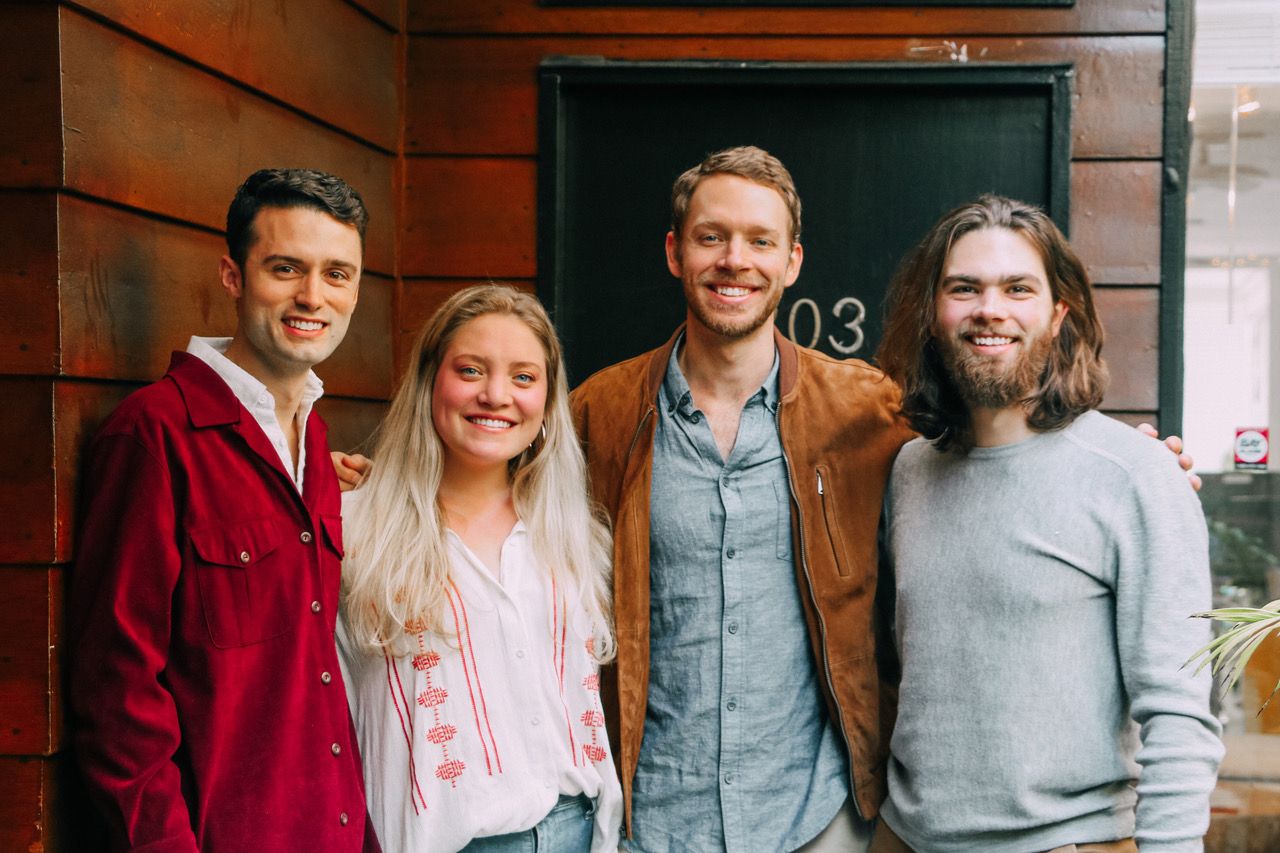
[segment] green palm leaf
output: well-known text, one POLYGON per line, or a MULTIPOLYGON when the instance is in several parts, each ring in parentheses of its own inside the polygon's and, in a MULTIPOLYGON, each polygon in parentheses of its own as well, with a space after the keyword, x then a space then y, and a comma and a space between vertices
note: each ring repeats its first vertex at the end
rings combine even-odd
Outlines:
MULTIPOLYGON (((1229 692, 1239 680, 1253 653, 1268 636, 1280 633, 1280 598, 1260 608, 1230 607, 1193 614, 1194 617, 1213 619, 1232 624, 1231 628, 1213 639, 1193 655, 1184 666, 1199 662, 1196 668, 1197 673, 1207 665, 1215 675, 1222 676, 1222 694, 1229 692)), ((1279 680, 1258 712, 1261 714, 1280 690, 1279 680)))

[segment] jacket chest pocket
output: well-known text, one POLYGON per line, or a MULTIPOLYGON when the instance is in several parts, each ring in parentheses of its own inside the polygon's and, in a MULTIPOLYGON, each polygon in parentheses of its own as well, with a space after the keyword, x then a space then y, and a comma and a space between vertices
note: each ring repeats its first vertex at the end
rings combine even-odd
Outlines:
POLYGON ((289 631, 297 617, 305 572, 296 548, 282 547, 281 523, 274 518, 205 527, 191 532, 190 538, 194 554, 195 571, 205 620, 213 645, 219 648, 241 647, 266 640, 289 631))
POLYGON ((850 521, 842 516, 837 505, 835 483, 831 470, 825 465, 818 465, 815 472, 818 496, 821 504, 823 522, 831 548, 837 572, 842 577, 847 577, 850 573, 852 556, 846 543, 845 528, 850 521))

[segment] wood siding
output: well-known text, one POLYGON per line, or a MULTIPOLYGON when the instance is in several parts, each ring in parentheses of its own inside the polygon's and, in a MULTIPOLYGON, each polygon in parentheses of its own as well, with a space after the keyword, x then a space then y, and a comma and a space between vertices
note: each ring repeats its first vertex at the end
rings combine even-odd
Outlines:
POLYGON ((0 704, 6 711, 0 754, 0 850, 96 850, 74 764, 61 713, 62 598, 73 547, 84 447, 99 423, 130 391, 162 374, 170 353, 193 334, 230 334, 235 315, 216 278, 225 209, 238 182, 262 165, 314 166, 343 176, 361 191, 372 213, 361 296, 348 340, 321 370, 328 393, 320 405, 336 448, 355 448, 374 428, 419 326, 439 303, 462 286, 493 278, 533 290, 537 264, 537 67, 549 55, 590 55, 622 60, 739 59, 743 60, 948 62, 960 49, 971 62, 1073 63, 1076 69, 1072 132, 1072 237, 1097 280, 1113 381, 1106 407, 1125 420, 1154 419, 1158 402, 1166 10, 1163 0, 1077 0, 1075 7, 549 8, 533 0, 280 0, 272 3, 79 0, 0 5, 0 223, 0 247, 10 261, 0 272, 0 441, 15 452, 0 470, 0 516, 8 522, 0 546, 0 704))
POLYGON ((164 373, 171 350, 184 348, 190 334, 227 335, 235 328, 234 308, 216 278, 226 206, 243 177, 263 166, 309 166, 340 174, 361 192, 371 212, 360 301, 346 342, 323 368, 327 395, 321 406, 337 446, 354 446, 373 430, 393 383, 399 283, 397 261, 403 35, 401 0, 170 3, 87 0, 76 3, 0 5, 0 104, 7 117, 0 139, 0 247, 10 261, 0 273, 0 437, 16 454, 0 475, 0 510, 7 532, 0 540, 0 705, 6 712, 0 747, 0 850, 93 851, 103 844, 78 779, 62 716, 63 590, 74 560, 79 481, 85 446, 97 426, 129 392, 164 373))

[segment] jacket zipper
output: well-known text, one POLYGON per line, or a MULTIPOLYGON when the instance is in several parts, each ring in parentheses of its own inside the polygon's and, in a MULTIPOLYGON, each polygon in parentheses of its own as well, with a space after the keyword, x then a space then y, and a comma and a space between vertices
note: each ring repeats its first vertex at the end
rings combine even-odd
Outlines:
MULTIPOLYGON (((828 688, 837 711, 837 722, 848 753, 849 769, 850 799, 858 816, 865 820, 856 792, 856 783, 854 777, 854 764, 850 739, 846 730, 839 698, 834 686, 829 660, 827 632, 824 619, 819 606, 808 564, 801 505, 797 497, 791 462, 782 438, 781 417, 782 405, 781 400, 776 410, 775 418, 783 451, 782 455, 787 472, 789 491, 797 512, 801 563, 801 567, 807 581, 814 610, 817 616, 822 644, 822 656, 823 670, 828 688)), ((825 493, 821 473, 815 469, 817 480, 817 492, 821 496, 825 493)))

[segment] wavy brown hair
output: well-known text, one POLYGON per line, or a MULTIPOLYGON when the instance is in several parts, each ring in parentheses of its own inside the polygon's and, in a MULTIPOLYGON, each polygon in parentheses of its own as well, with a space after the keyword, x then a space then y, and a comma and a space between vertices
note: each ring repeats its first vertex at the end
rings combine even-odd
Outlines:
MULTIPOLYGON (((672 190, 672 212, 671 229, 678 239, 682 234, 682 229, 695 190, 702 180, 713 175, 722 174, 734 175, 774 189, 781 195, 788 209, 791 244, 800 242, 802 206, 792 176, 779 159, 757 146, 739 146, 718 151, 708 155, 702 162, 681 174, 674 183, 672 190)), ((681 245, 677 239, 677 248, 681 245)))
POLYGON ((1104 333, 1093 302, 1091 285, 1085 268, 1053 221, 1036 206, 996 195, 985 195, 944 215, 904 259, 892 282, 886 300, 885 333, 878 352, 879 365, 903 390, 903 411, 913 429, 943 449, 967 450, 973 447, 972 425, 967 407, 946 371, 935 339, 936 299, 948 253, 956 241, 969 232, 1002 227, 1022 235, 1034 245, 1043 261, 1054 300, 1063 302, 1068 309, 1036 388, 1023 402, 1028 412, 1028 425, 1039 432, 1064 428, 1082 413, 1101 404, 1109 380, 1101 355, 1104 333))

